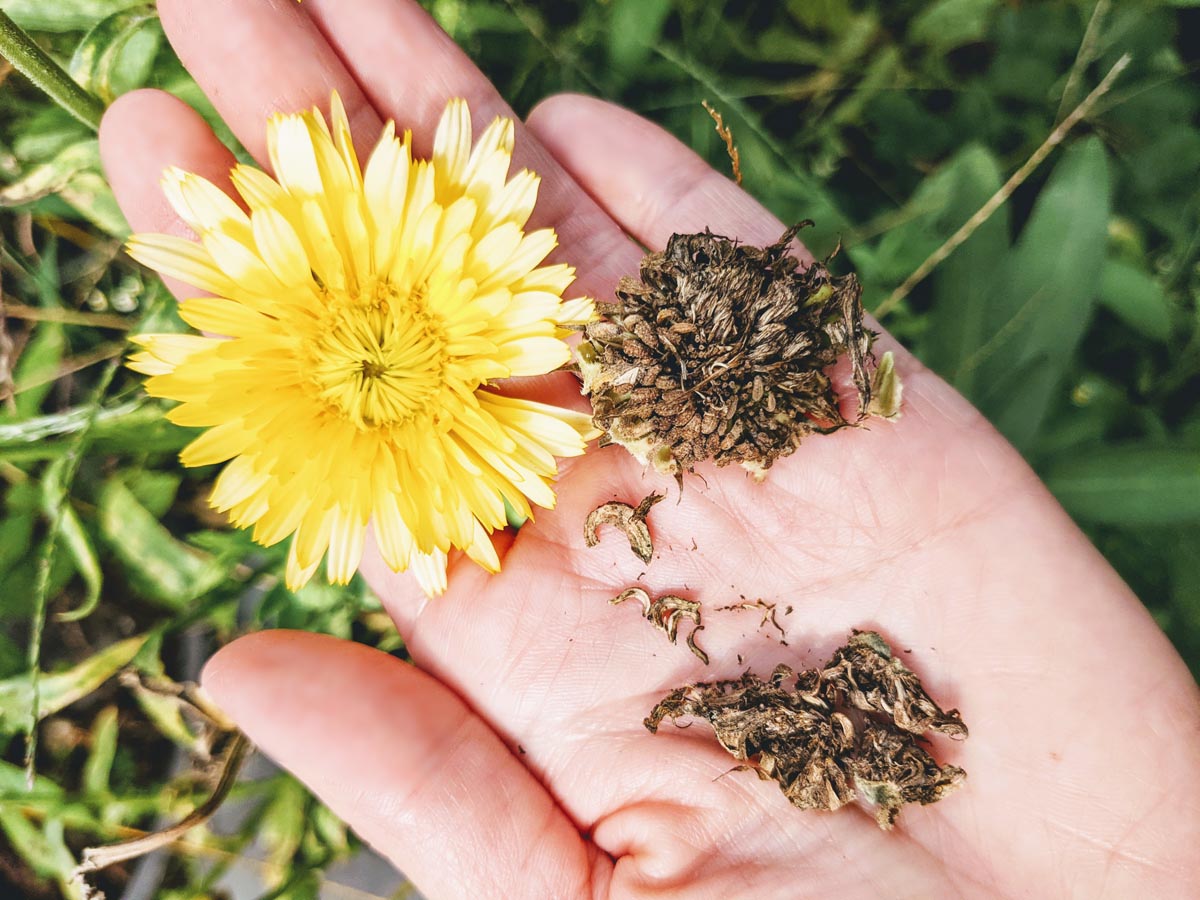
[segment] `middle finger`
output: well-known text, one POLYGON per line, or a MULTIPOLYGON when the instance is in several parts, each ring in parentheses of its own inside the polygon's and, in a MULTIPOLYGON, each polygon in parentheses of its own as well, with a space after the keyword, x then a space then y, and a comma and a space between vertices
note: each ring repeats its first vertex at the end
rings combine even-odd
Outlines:
MULTIPOLYGON (((241 140, 258 159, 265 159, 265 120, 270 114, 328 105, 330 92, 337 89, 346 105, 359 151, 364 156, 376 142, 383 118, 394 118, 401 128, 411 128, 418 150, 428 152, 436 122, 449 98, 467 97, 476 129, 497 115, 514 115, 487 79, 420 7, 409 0, 358 0, 354 3, 308 0, 300 7, 292 0, 208 0, 202 5, 192 0, 159 0, 164 27, 177 53, 241 140)), ((542 186, 530 227, 551 226, 558 231, 563 260, 576 266, 582 274, 571 293, 605 296, 620 275, 635 271, 640 252, 615 223, 561 168, 550 153, 518 122, 514 162, 542 175, 542 186)))

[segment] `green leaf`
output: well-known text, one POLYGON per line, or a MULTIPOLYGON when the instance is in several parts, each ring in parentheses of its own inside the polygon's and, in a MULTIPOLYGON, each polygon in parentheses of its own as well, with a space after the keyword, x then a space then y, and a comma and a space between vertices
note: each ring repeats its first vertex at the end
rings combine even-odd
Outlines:
POLYGON ((58 192, 58 196, 77 210, 83 217, 109 235, 122 240, 130 234, 130 228, 120 209, 113 192, 106 179, 99 172, 85 171, 77 174, 58 192))
POLYGON ((34 31, 66 32, 83 30, 91 27, 100 20, 122 9, 141 4, 145 0, 0 0, 0 9, 6 12, 22 27, 34 31))
POLYGON ((58 613, 57 620, 61 622, 75 622, 87 617, 94 611, 100 600, 102 584, 102 574, 100 564, 91 540, 67 498, 61 512, 59 539, 78 573, 84 582, 86 590, 83 600, 72 610, 58 613))
MULTIPOLYGON (((935 270, 933 278, 934 305, 929 314, 928 332, 922 345, 922 359, 969 397, 973 393, 972 371, 960 372, 965 361, 986 341, 987 302, 1009 251, 1009 209, 1004 204, 935 270)), ((968 146, 947 166, 951 199, 940 216, 946 238, 958 229, 1001 187, 1002 177, 998 162, 988 149, 978 146, 968 146)))
POLYGON ((14 371, 16 413, 18 419, 36 414, 52 387, 67 348, 65 332, 62 324, 54 322, 43 322, 38 325, 32 338, 21 354, 14 371))
MULTIPOLYGON (((100 411, 87 437, 94 452, 144 455, 148 453, 179 451, 198 435, 198 429, 177 426, 165 419, 163 405, 143 399, 120 404, 100 411)), ((69 447, 70 437, 78 432, 88 420, 89 410, 85 407, 76 407, 66 411, 10 423, 0 422, 0 457, 14 461, 53 459, 63 455, 69 447)))
MULTIPOLYGON (((40 494, 37 483, 31 480, 9 488, 6 494, 3 516, 0 520, 0 582, 7 583, 6 577, 16 564, 27 559, 32 545, 33 529, 38 517, 40 505, 40 494)), ((5 611, 0 602, 0 614, 5 611)))
POLYGON ((1159 282, 1142 269, 1120 260, 1108 259, 1101 273, 1099 299, 1102 304, 1128 325, 1143 335, 1154 340, 1163 341, 1169 339, 1172 329, 1171 304, 1159 282))
POLYGON ((267 860, 275 867, 286 868, 293 860, 298 851, 308 826, 307 808, 310 802, 309 794, 302 784, 290 776, 283 776, 276 785, 273 796, 266 806, 256 831, 267 852, 267 860))
POLYGON ((217 561, 176 540, 138 500, 118 478, 111 478, 104 486, 99 497, 98 508, 101 535, 128 573, 132 582, 147 599, 173 610, 178 610, 223 582, 227 574, 226 568, 217 561))
MULTIPOLYGON (((138 704, 156 730, 166 738, 184 749, 191 750, 196 748, 198 741, 197 737, 189 728, 182 714, 182 701, 177 697, 151 690, 138 683, 133 689, 138 704)), ((160 681, 168 680, 160 677, 160 681)))
POLYGON ((57 880, 64 897, 70 900, 82 900, 82 894, 78 886, 70 883, 70 877, 76 863, 74 856, 66 845, 62 820, 56 817, 45 820, 38 826, 26 818, 18 804, 0 807, 0 828, 17 854, 40 876, 57 880))
POLYGON ((660 37, 664 23, 672 8, 672 0, 614 0, 611 4, 611 18, 608 34, 608 50, 612 67, 616 72, 631 76, 643 65, 660 37))
POLYGON ((1107 155, 1099 138, 1091 137, 1069 148, 1039 195, 1030 219, 987 299, 986 342, 960 367, 960 376, 974 371, 974 398, 980 408, 1018 448, 1028 452, 1052 404, 1058 399, 1063 380, 1091 317, 1105 255, 1110 189, 1107 155))
POLYGON ((0 759, 0 804, 6 801, 19 800, 25 802, 54 802, 63 800, 66 792, 50 778, 36 774, 32 789, 29 788, 26 769, 0 759))
POLYGON ((1083 521, 1124 526, 1173 525, 1200 522, 1200 450, 1167 446, 1129 444, 1096 448, 1091 451, 1076 451, 1074 456, 1051 467, 1044 479, 1059 500, 1074 516, 1083 521))
POLYGON ((144 469, 138 469, 128 473, 125 478, 125 484, 137 499, 155 519, 165 515, 172 506, 182 481, 182 476, 177 472, 167 472, 144 469))
POLYGON ((82 771, 82 789, 88 795, 97 796, 109 793, 109 781, 113 763, 116 755, 119 732, 117 707, 111 705, 102 709, 97 715, 93 723, 90 736, 90 751, 82 771))
MULTIPOLYGON (((143 635, 110 645, 67 671, 43 674, 40 679, 40 698, 39 713, 42 718, 57 712, 72 703, 92 693, 131 661, 145 640, 143 635)), ((32 687, 27 673, 0 681, 0 734, 12 734, 25 730, 32 703, 32 687)))
POLYGON ((978 41, 985 36, 993 12, 999 4, 997 0, 939 0, 927 8, 914 19, 909 30, 909 38, 916 43, 922 43, 942 51, 978 41))
MULTIPOLYGON (((122 79, 121 63, 129 63, 123 59, 124 53, 132 40, 140 35, 151 33, 147 26, 157 21, 157 13, 153 4, 145 4, 120 11, 103 19, 88 32, 77 46, 69 67, 71 77, 106 103, 111 103, 117 94, 113 86, 114 77, 122 79)), ((143 59, 133 65, 143 69, 147 60, 143 59)), ((152 43, 151 59, 158 43, 156 38, 152 43)), ((147 48, 139 48, 144 58, 147 48)))

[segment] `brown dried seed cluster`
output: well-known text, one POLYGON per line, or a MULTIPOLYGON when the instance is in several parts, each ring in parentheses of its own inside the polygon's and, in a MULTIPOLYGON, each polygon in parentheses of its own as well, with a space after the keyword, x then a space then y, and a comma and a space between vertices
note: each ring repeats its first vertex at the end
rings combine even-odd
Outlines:
POLYGON ((653 734, 665 717, 675 720, 688 716, 705 719, 713 726, 718 742, 737 759, 745 761, 764 780, 775 780, 789 801, 800 809, 836 810, 858 796, 873 807, 879 827, 890 830, 905 803, 935 803, 961 786, 967 774, 958 766, 940 766, 923 746, 922 735, 931 730, 964 739, 968 732, 956 709, 944 713, 925 692, 918 678, 895 657, 881 636, 873 632, 854 632, 849 642, 836 652, 826 667, 797 673, 781 664, 766 681, 748 672, 739 680, 691 684, 670 692, 654 709, 644 723, 653 734))
POLYGON ((861 419, 870 408, 873 386, 868 370, 874 333, 864 327, 860 287, 854 275, 836 278, 819 262, 800 272, 789 246, 801 225, 787 231, 777 243, 761 249, 708 233, 671 236, 665 251, 644 257, 639 279, 623 278, 612 303, 601 305, 602 319, 588 326, 577 356, 585 393, 591 395, 595 424, 605 432, 602 442, 617 442, 660 472, 678 475, 708 458, 720 465, 739 463, 759 476, 779 458, 793 452, 804 436, 853 424, 843 417, 827 370, 844 354, 851 360, 861 419))

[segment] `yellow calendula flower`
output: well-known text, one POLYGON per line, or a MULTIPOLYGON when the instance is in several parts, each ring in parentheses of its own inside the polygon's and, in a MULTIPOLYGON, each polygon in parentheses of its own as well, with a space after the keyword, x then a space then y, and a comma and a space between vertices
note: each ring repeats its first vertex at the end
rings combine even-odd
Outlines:
POLYGON ((208 335, 142 334, 130 366, 148 375, 147 392, 180 402, 168 415, 177 424, 208 428, 180 456, 188 467, 228 462, 215 483, 210 502, 266 546, 292 536, 286 580, 293 588, 307 583, 326 554, 329 580, 344 584, 357 570, 370 522, 383 558, 396 571, 411 568, 429 595, 445 590, 447 554, 455 546, 492 572, 500 565, 488 533, 506 525, 504 500, 528 517, 531 504, 553 507, 557 458, 581 455, 593 429, 586 415, 505 395, 490 387, 499 379, 549 373, 568 361, 567 333, 595 316, 591 299, 561 299, 575 275, 570 266, 541 264, 557 243, 553 229, 525 232, 540 180, 528 170, 508 178, 514 139, 513 122, 498 117, 473 145, 469 111, 463 100, 450 101, 437 129, 432 160, 413 160, 410 132, 399 137, 390 123, 364 168, 360 167, 343 107, 335 95, 329 125, 318 111, 271 118, 267 140, 274 177, 240 165, 231 178, 248 212, 207 180, 176 170, 167 171, 163 186, 174 209, 200 237, 199 243, 166 235, 137 235, 128 244, 133 257, 210 295, 181 302, 181 317, 208 335))

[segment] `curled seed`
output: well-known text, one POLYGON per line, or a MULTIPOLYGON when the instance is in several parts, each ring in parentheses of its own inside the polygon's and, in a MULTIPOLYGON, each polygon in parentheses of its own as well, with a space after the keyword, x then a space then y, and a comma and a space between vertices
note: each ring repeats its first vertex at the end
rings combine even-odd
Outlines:
POLYGON ((625 534, 635 555, 644 562, 650 562, 653 555, 653 545, 649 530, 643 519, 637 517, 635 508, 626 503, 611 502, 602 505, 591 512, 585 521, 584 534, 586 546, 593 547, 599 543, 598 529, 602 525, 612 525, 625 534))

